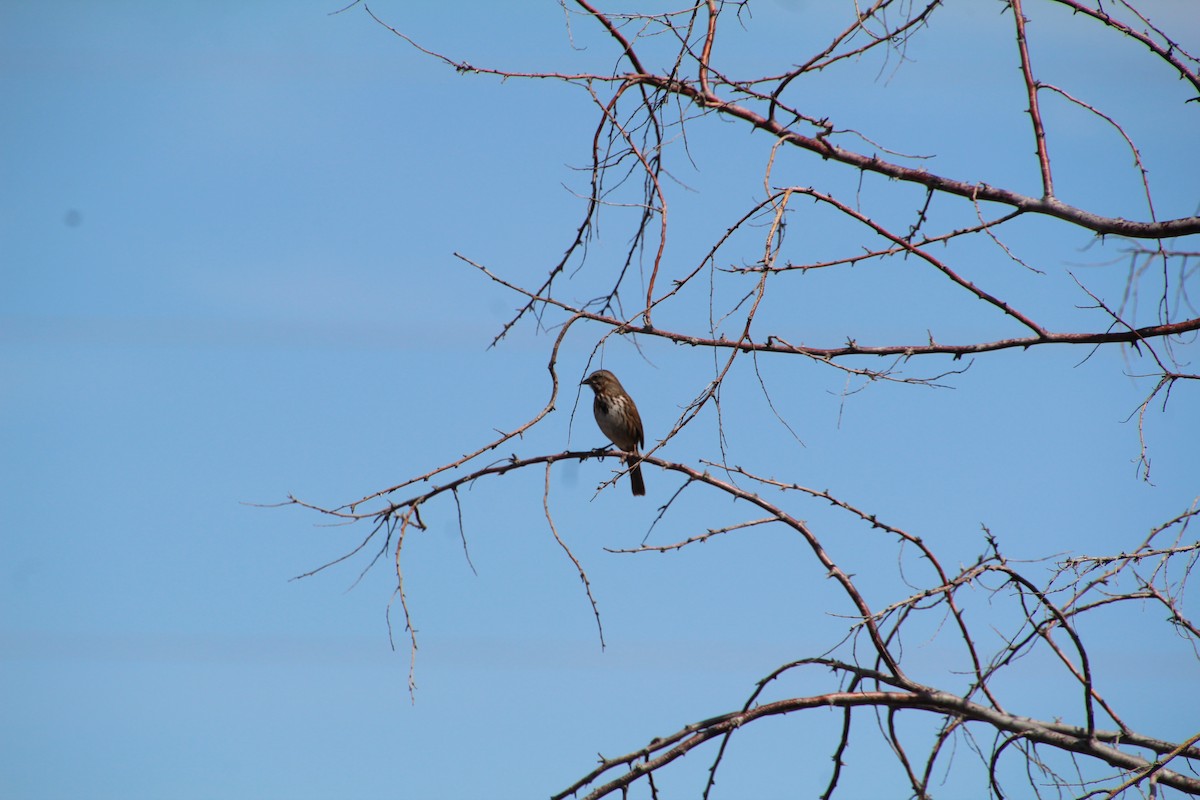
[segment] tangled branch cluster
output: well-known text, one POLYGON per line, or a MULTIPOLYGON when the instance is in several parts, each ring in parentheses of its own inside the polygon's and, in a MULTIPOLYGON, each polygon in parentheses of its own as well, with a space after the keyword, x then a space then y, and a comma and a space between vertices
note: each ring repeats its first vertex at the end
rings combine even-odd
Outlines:
MULTIPOLYGON (((537 287, 525 287, 464 256, 458 257, 523 300, 493 344, 530 316, 544 329, 558 326, 549 359, 550 397, 527 422, 455 460, 336 508, 291 502, 370 529, 360 543, 334 564, 360 553, 394 561, 399 599, 415 654, 416 640, 404 593, 401 557, 407 533, 425 528, 423 509, 477 480, 598 455, 581 450, 482 461, 543 421, 557 407, 559 350, 572 330, 601 328, 597 348, 614 335, 710 349, 715 372, 644 461, 680 478, 681 487, 660 514, 688 489, 739 499, 756 510, 752 520, 629 552, 676 550, 755 526, 782 526, 802 539, 820 567, 840 588, 850 620, 846 640, 829 652, 786 663, 763 678, 741 708, 683 728, 599 765, 554 797, 603 797, 644 780, 656 796, 655 773, 706 742, 718 741, 704 796, 712 790, 728 745, 741 729, 765 718, 839 708, 842 722, 823 799, 836 794, 854 729, 870 725, 886 741, 917 797, 926 798, 959 742, 977 757, 994 797, 1013 796, 1013 759, 1037 794, 1051 787, 1071 797, 1115 797, 1131 791, 1156 796, 1160 786, 1200 796, 1200 733, 1178 742, 1155 739, 1127 724, 1094 673, 1085 622, 1128 604, 1155 607, 1195 652, 1200 630, 1187 611, 1186 586, 1200 553, 1192 522, 1200 511, 1194 505, 1156 528, 1126 552, 1053 559, 1035 566, 1010 562, 990 534, 986 551, 967 566, 949 570, 927 542, 829 493, 755 474, 723 459, 692 464, 661 458, 657 451, 706 408, 718 404, 722 383, 743 356, 799 356, 858 380, 937 384, 965 368, 964 363, 908 375, 912 364, 1048 346, 1127 347, 1154 366, 1138 419, 1181 382, 1199 380, 1178 357, 1200 325, 1188 295, 1198 256, 1185 240, 1200 233, 1200 215, 1160 218, 1141 151, 1120 121, 1064 88, 1039 79, 1031 32, 1031 0, 995 3, 1011 33, 1012 61, 1025 92, 1039 195, 937 172, 803 106, 805 82, 879 51, 895 59, 935 22, 943 1, 878 0, 854 7, 847 24, 823 46, 782 70, 749 78, 728 73, 718 57, 722 37, 750 19, 750 3, 707 0, 675 11, 618 13, 578 0, 565 6, 570 26, 595 25, 613 45, 617 66, 609 72, 514 72, 479 66, 427 49, 394 27, 392 33, 463 73, 557 81, 583 90, 596 107, 585 212, 564 252, 537 287), (940 341, 931 330, 923 340, 805 344, 759 311, 779 282, 810 272, 897 261, 917 263, 985 313, 980 318, 1002 335, 958 342, 940 341), (1127 244, 1128 288, 1120 304, 1109 303, 1076 278, 1085 329, 1061 329, 997 290, 946 246, 983 235, 1014 265, 1041 274, 1006 243, 1009 229, 1035 218, 1127 244), (723 120, 773 137, 759 199, 724 228, 697 260, 682 268, 668 266, 670 157, 709 119, 723 120), (1050 98, 1079 107, 1126 143, 1144 192, 1144 219, 1113 217, 1061 200, 1055 190, 1055 141, 1041 107, 1050 98), (836 560, 798 510, 810 502, 831 503, 920 565, 905 572, 911 594, 873 608, 851 567, 836 560), (781 155, 797 152, 859 174, 861 182, 879 175, 920 197, 905 224, 830 191, 775 179, 781 155), (1007 705, 1001 679, 1034 653, 1048 657, 1078 698, 1073 722, 1025 717, 1007 705), (604 274, 605 291, 586 304, 563 299, 604 209, 632 209, 635 219, 621 266, 604 274), (790 223, 816 208, 859 231, 867 246, 820 261, 797 258, 785 235, 790 223), (904 635, 932 629, 954 641, 958 656, 941 686, 920 682, 904 668, 904 635), (830 676, 828 692, 768 701, 763 694, 786 677, 807 670, 830 676), (896 722, 904 714, 936 719, 936 732, 918 751, 896 722), (969 609, 1001 605, 1010 610, 1011 627, 983 628, 969 609), (707 295, 707 318, 692 327, 678 306, 697 293, 707 295), (947 207, 972 216, 971 224, 935 228, 947 207), (1149 320, 1136 300, 1150 291, 1157 297, 1149 320), (686 323, 662 328, 654 320, 666 317, 686 323)), ((1136 45, 1200 99, 1200 60, 1128 2, 1041 1, 1037 10, 1064 9, 1122 46, 1136 45)), ((559 534, 546 503, 546 521, 591 594, 586 571, 559 534)), ((1144 434, 1140 454, 1144 476, 1150 465, 1144 434)))

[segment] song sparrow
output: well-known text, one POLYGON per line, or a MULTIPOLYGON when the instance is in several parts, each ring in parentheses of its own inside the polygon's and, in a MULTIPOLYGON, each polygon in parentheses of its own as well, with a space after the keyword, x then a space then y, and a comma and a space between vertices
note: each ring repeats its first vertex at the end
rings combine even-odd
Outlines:
MULTIPOLYGON (((597 370, 580 384, 590 386, 595 394, 593 409, 596 421, 603 434, 619 449, 637 455, 639 446, 644 446, 644 435, 642 422, 636 404, 615 376, 607 370, 597 370)), ((625 464, 630 465, 630 482, 633 495, 641 496, 646 493, 639 463, 630 455, 623 459, 625 464)))

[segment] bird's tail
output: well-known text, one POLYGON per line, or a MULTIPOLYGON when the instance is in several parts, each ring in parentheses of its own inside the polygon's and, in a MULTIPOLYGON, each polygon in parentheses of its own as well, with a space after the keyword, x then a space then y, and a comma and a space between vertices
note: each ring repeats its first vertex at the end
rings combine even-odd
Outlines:
POLYGON ((646 492, 640 465, 640 463, 636 463, 630 470, 630 481, 633 496, 644 496, 646 492))

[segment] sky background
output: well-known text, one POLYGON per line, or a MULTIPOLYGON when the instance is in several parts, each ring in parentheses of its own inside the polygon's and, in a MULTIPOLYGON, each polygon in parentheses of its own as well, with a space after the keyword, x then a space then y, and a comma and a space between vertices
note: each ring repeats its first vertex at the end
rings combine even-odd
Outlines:
MULTIPOLYGON (((848 608, 803 546, 781 530, 753 530, 668 556, 612 555, 603 549, 676 541, 747 512, 705 493, 650 528, 679 479, 648 468, 649 497, 632 503, 623 482, 597 495, 610 463, 558 464, 550 497, 559 531, 585 566, 604 621, 605 650, 577 575, 544 523, 540 469, 480 482, 461 495, 470 568, 451 503, 434 505, 405 546, 406 593, 419 630, 416 702, 408 694, 409 655, 396 608, 386 620, 395 578, 385 562, 356 584, 365 556, 306 580, 290 580, 348 551, 367 530, 328 526, 311 511, 258 507, 294 496, 336 506, 452 460, 529 419, 547 400, 551 335, 524 324, 493 349, 488 346, 520 301, 453 257, 459 251, 518 283, 536 286, 568 245, 581 213, 594 108, 582 92, 551 83, 462 76, 397 39, 360 10, 306 1, 289 3, 0 3, 0 735, 0 796, 16 798, 409 797, 543 797, 566 787, 596 762, 743 703, 758 679, 785 661, 820 654, 840 641, 848 608)), ((800 359, 758 360, 773 403, 801 441, 777 422, 747 361, 725 391, 723 420, 733 463, 832 492, 932 542, 950 568, 981 553, 986 524, 1013 558, 1126 550, 1197 498, 1198 391, 1184 384, 1147 418, 1153 482, 1139 481, 1134 411, 1153 385, 1136 353, 1038 348, 982 358, 944 390, 882 383, 847 397, 844 375, 800 359)), ((814 82, 803 103, 906 153, 935 154, 938 171, 1038 192, 1008 18, 961 3, 946 7, 906 65, 869 58, 814 82)), ((1031 47, 1041 76, 1124 116, 1150 167, 1159 218, 1197 213, 1198 126, 1184 86, 1132 45, 1084 32, 1067 15, 1038 9, 1031 47)), ((780 278, 780 301, 763 307, 761 329, 820 346, 898 341, 997 339, 1020 332, 915 263, 780 278)), ((478 64, 521 70, 610 71, 617 54, 583 19, 567 28, 557 3, 378 3, 372 10, 425 45, 478 64)), ((1016 226, 1012 240, 1044 276, 1014 266, 986 239, 960 243, 955 262, 1061 331, 1105 328, 1063 266, 1115 305, 1125 288, 1126 265, 1080 232, 1036 220, 1016 226)), ((688 132, 694 167, 676 153, 669 258, 684 273, 760 193, 770 140, 738 126, 703 121, 688 132)), ((1115 613, 1093 645, 1107 689, 1144 733, 1168 739, 1195 734, 1197 663, 1186 643, 1168 636, 1131 646, 1121 632, 1148 626, 1132 611, 1115 613)), ((824 786, 838 714, 768 721, 738 734, 718 781, 745 796, 817 796, 824 786)), ((1120 137, 1066 104, 1046 103, 1060 196, 1100 213, 1147 219, 1138 177, 1120 137)), ((712 355, 649 341, 607 345, 602 358, 637 399, 653 442, 713 375, 712 355)), ((748 74, 777 71, 828 41, 845 17, 833 4, 771 1, 721 41, 726 67, 748 74)), ((558 410, 496 457, 599 446, 587 397, 573 393, 602 330, 579 327, 561 351, 558 410)), ((873 588, 878 606, 897 599, 895 546, 820 503, 794 508, 873 588)), ((867 234, 816 208, 793 222, 784 254, 800 262, 844 254, 867 234)), ((627 242, 629 212, 614 208, 564 298, 581 302, 602 292, 627 242)), ((854 196, 859 177, 797 153, 781 154, 774 179, 854 196)), ((1072 718, 1052 668, 1030 663, 1014 712, 1072 718)), ((898 778, 853 752, 843 797, 907 796, 898 778)), ((719 457, 716 416, 708 412, 660 454, 692 464, 719 457)), ((910 221, 921 193, 867 180, 868 211, 900 227, 910 221)), ((1200 19, 1186 1, 1157 0, 1153 17, 1197 50, 1200 19)), ((708 299, 699 292, 659 319, 704 335, 708 299)), ((940 681, 941 644, 931 639, 905 651, 917 676, 940 681)), ((664 785, 684 793, 703 785, 710 753, 693 754, 664 785)), ((738 241, 722 263, 749 264, 761 253, 761 231, 738 241)), ((779 697, 829 691, 827 676, 805 675, 781 687, 779 697)), ((971 209, 934 207, 932 226, 970 225, 971 209)), ((983 790, 948 777, 945 796, 983 790)), ((933 361, 912 366, 921 375, 963 365, 933 361)), ((746 289, 731 279, 713 290, 723 300, 746 289)), ((1152 284, 1137 321, 1154 321, 1152 284)), ((1175 349, 1180 363, 1196 362, 1191 342, 1175 349)))

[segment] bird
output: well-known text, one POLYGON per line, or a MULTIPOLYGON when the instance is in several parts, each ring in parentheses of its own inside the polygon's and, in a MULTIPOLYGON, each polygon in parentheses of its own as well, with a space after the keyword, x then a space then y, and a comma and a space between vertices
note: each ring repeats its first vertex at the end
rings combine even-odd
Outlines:
POLYGON ((612 372, 601 369, 592 373, 580 385, 588 385, 595 393, 593 408, 595 419, 602 433, 619 449, 631 454, 622 458, 623 462, 630 467, 629 474, 633 496, 645 496, 645 487, 639 463, 636 459, 639 447, 644 445, 644 432, 641 418, 635 403, 612 372))

